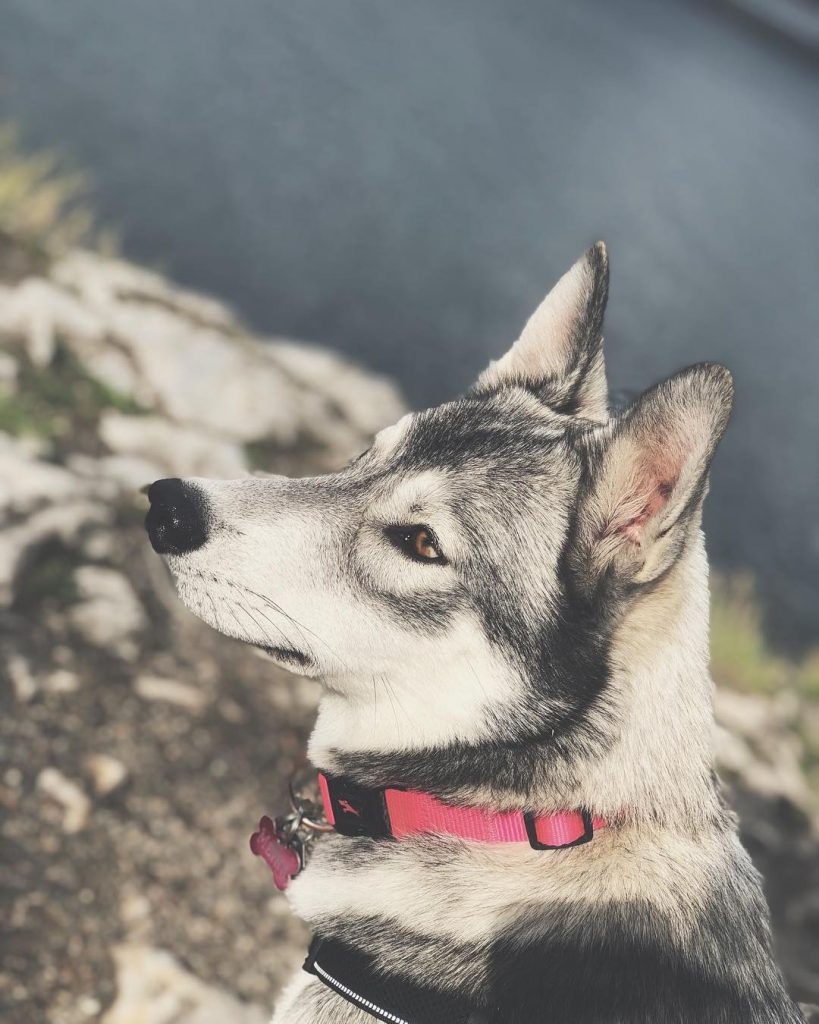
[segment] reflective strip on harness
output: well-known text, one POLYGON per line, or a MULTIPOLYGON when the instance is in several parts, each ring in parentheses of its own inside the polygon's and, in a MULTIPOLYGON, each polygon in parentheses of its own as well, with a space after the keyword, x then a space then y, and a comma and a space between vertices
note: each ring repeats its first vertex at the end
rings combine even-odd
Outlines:
POLYGON ((367 1011, 385 1021, 391 1022, 391 1024, 411 1024, 403 1018, 393 1014, 383 1008, 376 1005, 359 994, 353 991, 323 969, 317 962, 314 966, 316 974, 337 992, 367 1011))
POLYGON ((333 938, 315 937, 311 945, 303 968, 339 996, 387 1024, 490 1024, 491 1017, 462 998, 445 991, 436 990, 417 983, 379 970, 375 958, 333 938))

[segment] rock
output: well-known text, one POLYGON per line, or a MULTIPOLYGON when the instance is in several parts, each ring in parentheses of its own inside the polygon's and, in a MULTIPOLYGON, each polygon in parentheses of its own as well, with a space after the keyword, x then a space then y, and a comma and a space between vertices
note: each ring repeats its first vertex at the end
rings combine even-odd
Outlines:
POLYGON ((91 808, 91 801, 77 784, 67 778, 57 768, 47 767, 40 772, 37 779, 37 787, 63 809, 62 829, 67 834, 79 833, 87 824, 91 808))
MULTIPOLYGON (((93 476, 111 481, 126 494, 132 496, 138 493, 148 484, 167 473, 167 468, 138 455, 113 455, 96 458, 78 455, 69 458, 67 463, 70 468, 84 476, 93 476)), ((91 557, 107 557, 107 552, 105 555, 91 557)))
POLYGON ((97 503, 87 502, 71 502, 50 506, 30 515, 27 519, 17 525, 0 531, 0 605, 9 604, 14 596, 13 587, 17 572, 27 552, 48 540, 56 538, 66 543, 77 539, 85 528, 110 521, 111 510, 97 503))
POLYGON ((58 336, 95 348, 104 337, 104 327, 93 311, 70 294, 50 281, 39 278, 29 278, 20 284, 0 307, 0 332, 21 336, 30 359, 37 366, 46 366, 52 360, 58 336))
POLYGON ((815 818, 814 803, 802 765, 804 749, 794 725, 800 707, 788 695, 778 698, 744 694, 720 688, 715 695, 715 712, 719 728, 717 732, 717 758, 721 770, 739 779, 745 787, 762 796, 784 798, 815 818))
POLYGON ((67 694, 76 692, 79 688, 80 684, 80 680, 77 673, 65 668, 59 668, 47 674, 42 681, 43 690, 53 694, 67 694))
POLYGON ((161 409, 172 419, 180 423, 201 428, 210 433, 245 442, 265 437, 274 437, 283 445, 294 444, 305 424, 305 412, 297 390, 290 386, 284 374, 266 357, 258 344, 247 338, 229 336, 209 326, 199 326, 170 309, 133 302, 121 302, 109 311, 111 329, 118 342, 126 348, 161 409))
POLYGON ((103 754, 92 754, 86 760, 86 766, 91 777, 95 794, 103 797, 108 795, 123 784, 128 776, 128 771, 125 765, 119 759, 103 754))
POLYGON ((14 390, 17 382, 18 370, 18 364, 16 359, 9 353, 0 351, 0 388, 6 391, 7 393, 14 390))
POLYGON ((115 570, 101 566, 85 565, 74 571, 74 581, 81 600, 69 609, 68 617, 71 625, 88 642, 130 659, 135 653, 133 639, 147 624, 145 612, 133 588, 124 575, 115 570))
POLYGON ((120 300, 138 300, 163 306, 188 317, 195 322, 231 333, 241 330, 234 313, 219 301, 171 284, 159 274, 123 260, 105 256, 85 250, 74 250, 63 257, 52 267, 52 277, 60 284, 76 293, 92 308, 104 315, 111 305, 120 300))
POLYGON ((122 945, 114 951, 117 974, 117 999, 102 1019, 102 1024, 266 1024, 271 1014, 260 1006, 243 1003, 225 991, 207 985, 182 967, 170 953, 160 949, 135 945, 122 945))
POLYGON ((329 401, 363 436, 368 437, 399 418, 404 412, 403 402, 394 384, 386 378, 366 373, 328 350, 309 345, 277 340, 268 347, 271 359, 307 390, 315 390, 329 401))
POLYGON ((13 596, 12 589, 16 574, 26 554, 33 548, 52 538, 57 538, 66 543, 72 542, 88 527, 109 522, 111 517, 110 500, 117 489, 97 476, 85 479, 65 467, 43 461, 38 445, 0 434, 0 603, 8 604, 13 596))
POLYGON ((158 467, 153 474, 143 478, 142 483, 148 483, 162 476, 210 476, 232 478, 247 475, 248 469, 243 448, 236 443, 213 435, 206 431, 177 425, 164 418, 156 416, 131 416, 111 411, 102 416, 99 427, 100 437, 109 449, 118 455, 141 459, 144 464, 158 467))
POLYGON ((144 674, 137 677, 134 685, 136 691, 143 699, 151 701, 164 701, 184 708, 189 711, 198 712, 202 710, 207 702, 205 696, 201 690, 180 681, 157 676, 144 674))
POLYGON ((80 550, 86 560, 94 562, 103 562, 115 560, 118 553, 117 540, 117 535, 113 530, 103 528, 97 529, 92 529, 83 535, 80 550))
POLYGON ((88 488, 66 469, 40 459, 40 451, 28 442, 0 434, 0 515, 7 518, 24 514, 44 504, 59 502, 88 496, 88 488))
POLYGON ((28 661, 21 655, 14 653, 6 659, 6 668, 12 683, 16 699, 21 703, 27 703, 34 697, 38 689, 36 680, 32 672, 28 661))
POLYGON ((126 397, 141 405, 149 405, 151 400, 151 392, 145 385, 133 363, 126 353, 109 344, 100 345, 92 354, 79 352, 76 339, 69 336, 68 345, 81 359, 86 370, 92 377, 118 395, 126 397))
POLYGON ((285 448, 307 438, 339 453, 342 460, 357 452, 373 432, 397 418, 404 409, 396 390, 388 381, 368 375, 329 352, 276 339, 263 342, 245 333, 234 314, 220 303, 177 288, 158 275, 120 261, 76 251, 57 263, 52 276, 63 288, 80 297, 107 332, 106 345, 83 331, 81 343, 69 338, 71 346, 86 359, 90 370, 118 390, 156 407, 174 422, 206 430, 208 436, 241 442, 272 439, 285 448), (102 373, 103 358, 109 365, 102 373))

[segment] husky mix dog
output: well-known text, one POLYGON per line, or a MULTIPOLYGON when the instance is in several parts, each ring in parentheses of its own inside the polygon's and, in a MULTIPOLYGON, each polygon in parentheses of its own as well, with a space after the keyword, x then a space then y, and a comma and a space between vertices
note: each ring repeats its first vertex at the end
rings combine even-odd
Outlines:
POLYGON ((710 461, 729 420, 733 388, 728 370, 716 364, 695 364, 650 389, 619 414, 609 415, 601 333, 609 280, 603 243, 593 246, 553 288, 509 351, 485 370, 465 397, 401 419, 342 471, 318 478, 160 481, 150 490, 149 534, 170 565, 183 602, 213 628, 265 648, 287 669, 323 680, 323 693, 308 752, 316 768, 365 798, 392 790, 425 795, 436 807, 528 824, 523 841, 487 842, 442 825, 398 838, 388 832, 326 835, 289 891, 293 907, 330 948, 335 971, 314 956, 285 992, 273 1024, 364 1024, 369 1020, 586 1024, 779 1024, 803 1020, 772 957, 769 915, 759 881, 722 799, 713 766, 712 682, 709 676, 707 565, 700 520, 710 461), (535 818, 581 812, 584 840, 544 849, 529 827, 535 818))

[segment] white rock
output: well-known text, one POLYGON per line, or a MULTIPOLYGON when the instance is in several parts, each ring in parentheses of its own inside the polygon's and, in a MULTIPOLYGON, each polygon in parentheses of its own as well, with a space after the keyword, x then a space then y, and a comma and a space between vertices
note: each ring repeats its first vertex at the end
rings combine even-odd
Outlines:
POLYGON ((208 985, 183 968, 169 952, 145 946, 128 945, 116 948, 114 952, 117 974, 117 999, 102 1019, 102 1024, 266 1024, 271 1014, 259 1006, 243 1003, 227 992, 208 985))
POLYGON ((120 573, 110 568, 88 565, 75 569, 74 580, 81 599, 79 603, 72 605, 68 613, 69 622, 89 643, 112 650, 124 657, 130 657, 133 652, 132 638, 147 625, 145 612, 130 582, 120 573))
POLYGON ((49 767, 42 770, 37 779, 37 787, 62 807, 63 811, 62 827, 65 834, 74 834, 82 830, 87 823, 91 808, 91 802, 81 788, 55 768, 49 767))
POLYGON ((41 504, 60 501, 85 495, 86 489, 64 468, 38 460, 36 451, 23 441, 0 433, 0 514, 8 515, 24 513, 41 504))
POLYGON ((79 688, 81 682, 77 673, 65 668, 59 668, 47 674, 44 678, 42 683, 44 690, 56 694, 66 694, 76 692, 79 688))
POLYGON ((36 680, 32 672, 28 661, 21 655, 14 653, 7 658, 6 666, 17 700, 22 703, 26 703, 34 697, 38 689, 36 680))
POLYGON ((6 392, 14 390, 17 381, 18 371, 18 363, 10 353, 6 352, 0 351, 0 385, 6 392))
POLYGON ((111 305, 121 299, 141 299, 167 306, 190 317, 194 321, 231 332, 239 329, 235 314, 225 305, 214 299, 173 285, 159 274, 125 261, 82 250, 74 250, 58 261, 52 269, 52 275, 57 282, 77 292, 103 315, 111 305))
POLYGON ((127 768, 121 761, 108 755, 100 754, 92 754, 86 760, 86 766, 91 777, 95 793, 99 796, 106 796, 124 783, 128 776, 127 768))
POLYGON ((120 543, 117 533, 111 529, 92 529, 82 538, 81 551, 86 560, 93 562, 113 560, 120 551, 120 543))
POLYGON ((68 460, 68 467, 83 476, 113 481, 120 490, 133 494, 163 475, 167 475, 167 467, 138 455, 114 455, 92 458, 82 455, 73 455, 68 460))
POLYGON ((85 369, 91 376, 114 392, 132 399, 141 404, 150 405, 152 393, 142 380, 132 362, 125 353, 109 344, 101 346, 92 353, 79 351, 75 340, 72 336, 67 336, 67 343, 81 358, 85 369))
POLYGON ((118 342, 126 347, 161 408, 171 418, 181 423, 203 427, 215 433, 245 441, 271 435, 284 444, 293 443, 298 437, 301 417, 296 391, 272 362, 259 354, 259 345, 247 339, 228 335, 211 327, 198 325, 169 309, 132 302, 121 302, 109 311, 111 329, 118 342))
POLYGON ((206 703, 206 697, 202 691, 188 684, 175 680, 148 674, 144 674, 137 677, 134 684, 136 692, 144 699, 152 701, 163 701, 197 712, 202 710, 206 703))
POLYGON ((799 713, 798 704, 788 699, 745 694, 720 688, 715 692, 715 711, 718 727, 716 734, 716 753, 720 768, 740 778, 746 787, 765 796, 785 798, 810 814, 814 803, 802 765, 804 754, 802 743, 793 728, 793 721, 799 713))
POLYGON ((30 549, 52 538, 57 538, 67 543, 74 540, 86 527, 110 522, 111 510, 97 502, 71 502, 48 506, 30 515, 23 521, 0 532, 0 605, 7 604, 12 600, 14 580, 25 555, 30 549))
POLYGON ((99 429, 100 437, 109 449, 119 455, 139 458, 156 467, 157 471, 142 480, 142 485, 162 476, 210 476, 232 478, 247 475, 247 465, 242 447, 234 442, 211 434, 206 431, 177 425, 159 416, 135 416, 109 411, 102 416, 99 429))
POLYGON ((367 373, 328 350, 311 345, 277 339, 268 346, 270 357, 304 388, 322 395, 366 438, 399 419, 407 410, 395 385, 385 377, 367 373))
POLYGON ((75 297, 50 281, 39 278, 29 278, 12 290, 10 296, 0 306, 0 332, 21 335, 32 362, 39 366, 47 366, 53 357, 57 336, 68 337, 96 347, 104 336, 104 328, 98 317, 75 297))
MULTIPOLYGON (((372 433, 400 416, 404 407, 391 383, 367 374, 334 355, 318 348, 285 341, 260 342, 242 330, 234 314, 220 303, 175 287, 159 275, 122 261, 75 250, 52 267, 53 280, 31 279, 10 290, 7 301, 0 304, 0 326, 27 339, 41 364, 47 361, 58 333, 83 362, 88 372, 106 385, 160 411, 177 423, 205 430, 217 450, 210 460, 223 466, 217 475, 234 475, 242 454, 237 448, 225 449, 224 443, 271 439, 285 448, 307 438, 326 450, 328 464, 338 463, 361 449, 372 433)), ((186 451, 194 444, 189 437, 183 444, 186 451)))

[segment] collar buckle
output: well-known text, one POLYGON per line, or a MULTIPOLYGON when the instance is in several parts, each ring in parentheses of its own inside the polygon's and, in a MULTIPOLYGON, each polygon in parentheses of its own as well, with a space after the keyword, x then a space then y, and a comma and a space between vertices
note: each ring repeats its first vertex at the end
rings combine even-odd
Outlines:
POLYGON ((532 812, 524 812, 523 816, 528 840, 531 848, 539 851, 565 849, 584 845, 592 841, 594 834, 594 826, 591 814, 586 809, 582 809, 578 812, 581 816, 584 827, 583 833, 573 841, 555 844, 544 843, 537 836, 537 816, 532 812))

